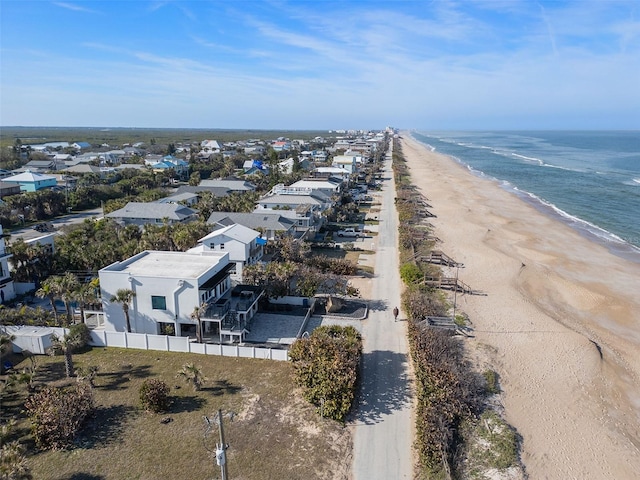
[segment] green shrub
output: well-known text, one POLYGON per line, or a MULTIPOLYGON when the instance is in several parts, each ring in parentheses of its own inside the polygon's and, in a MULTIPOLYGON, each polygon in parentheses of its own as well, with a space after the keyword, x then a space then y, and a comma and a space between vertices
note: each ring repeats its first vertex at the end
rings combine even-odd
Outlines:
POLYGON ((400 275, 403 281, 407 285, 411 285, 423 280, 424 276, 422 272, 418 266, 413 263, 404 263, 400 268, 400 275))
POLYGON ((155 413, 163 412, 169 409, 170 401, 169 395, 170 391, 169 387, 164 381, 157 379, 146 379, 140 388, 140 392, 139 396, 142 408, 155 413))
POLYGON ((303 397, 318 408, 319 412, 324 416, 342 422, 351 407, 354 398, 362 349, 362 341, 360 335, 354 327, 331 326, 317 328, 310 337, 297 340, 290 348, 289 355, 293 365, 295 382, 303 388, 303 397))
POLYGON ((86 384, 78 384, 72 387, 57 388, 53 387, 45 387, 40 391, 30 396, 25 403, 25 407, 32 424, 32 432, 37 446, 44 449, 58 449, 67 448, 71 446, 76 435, 87 417, 94 409, 92 388, 86 384))
POLYGON ((68 336, 74 339, 74 344, 75 350, 80 350, 84 348, 88 345, 91 338, 90 331, 88 327, 85 323, 78 323, 80 324, 75 324, 69 327, 69 331, 68 336))

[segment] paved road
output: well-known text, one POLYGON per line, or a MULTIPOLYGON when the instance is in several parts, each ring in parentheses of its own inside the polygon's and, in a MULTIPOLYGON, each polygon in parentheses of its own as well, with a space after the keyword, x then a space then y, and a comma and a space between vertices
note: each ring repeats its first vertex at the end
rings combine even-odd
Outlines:
MULTIPOLYGON (((94 218, 102 217, 102 208, 93 209, 70 214, 65 216, 47 221, 54 225, 56 229, 66 225, 81 223, 86 219, 96 217, 94 218)), ((13 229, 11 231, 11 241, 21 238, 28 240, 42 236, 53 232, 39 232, 32 228, 28 227, 27 228, 13 229)))
MULTIPOLYGON (((413 391, 412 374, 409 367, 408 346, 406 338, 406 323, 402 321, 394 322, 392 311, 395 305, 400 308, 400 285, 397 243, 398 222, 394 202, 395 190, 390 158, 385 163, 385 181, 382 189, 380 219, 374 281, 372 285, 372 298, 369 318, 363 324, 364 351, 363 356, 363 376, 354 421, 354 450, 353 471, 355 480, 388 480, 411 479, 413 475, 412 441, 413 437, 413 391)), ((401 310, 399 319, 404 318, 401 310)))

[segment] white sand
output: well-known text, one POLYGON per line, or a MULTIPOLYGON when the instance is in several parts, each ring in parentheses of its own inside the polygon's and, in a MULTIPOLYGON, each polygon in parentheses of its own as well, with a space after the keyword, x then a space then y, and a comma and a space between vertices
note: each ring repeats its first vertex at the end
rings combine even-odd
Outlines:
POLYGON ((487 295, 458 295, 458 308, 468 314, 473 324, 475 338, 468 340, 468 346, 485 368, 494 368, 500 375, 506 417, 523 438, 522 460, 531 479, 640 479, 640 263, 630 263, 611 254, 603 247, 587 240, 565 225, 544 215, 491 181, 477 177, 448 157, 432 152, 404 133, 401 147, 410 167, 412 180, 433 206, 435 233, 443 242, 436 247, 466 266, 459 271, 460 280, 487 295))

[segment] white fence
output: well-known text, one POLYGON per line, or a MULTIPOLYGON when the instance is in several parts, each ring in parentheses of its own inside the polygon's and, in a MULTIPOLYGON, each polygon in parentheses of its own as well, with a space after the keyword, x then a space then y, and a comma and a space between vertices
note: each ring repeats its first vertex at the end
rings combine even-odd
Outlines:
POLYGON ((288 350, 221 344, 204 344, 193 342, 187 337, 180 337, 160 335, 142 334, 96 330, 92 330, 90 344, 99 347, 114 347, 177 352, 227 356, 228 357, 254 358, 284 361, 288 361, 288 350))
MULTIPOLYGON (((288 351, 283 349, 276 349, 257 347, 221 344, 204 344, 193 342, 187 337, 181 337, 95 330, 90 330, 91 336, 90 345, 98 347, 113 347, 191 353, 232 357, 265 359, 283 361, 288 361, 288 351)), ((60 337, 64 336, 66 328, 0 326, 0 333, 4 333, 18 335, 22 332, 30 336, 36 337, 44 335, 49 336, 53 333, 60 337)))

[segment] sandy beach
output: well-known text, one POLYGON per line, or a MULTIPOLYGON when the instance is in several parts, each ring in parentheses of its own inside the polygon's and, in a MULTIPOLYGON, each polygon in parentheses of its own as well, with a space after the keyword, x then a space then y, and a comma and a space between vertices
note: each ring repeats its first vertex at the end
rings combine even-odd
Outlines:
POLYGON ((503 392, 501 398, 507 419, 522 437, 522 460, 531 479, 634 479, 640 476, 640 278, 640 263, 629 262, 611 254, 602 246, 589 241, 567 226, 544 215, 494 182, 476 176, 450 158, 431 151, 404 133, 401 146, 410 169, 412 180, 431 204, 436 235, 442 241, 436 247, 466 266, 459 270, 459 278, 483 295, 457 295, 458 309, 470 316, 474 337, 466 340, 470 354, 482 368, 492 368, 498 372, 503 392))

